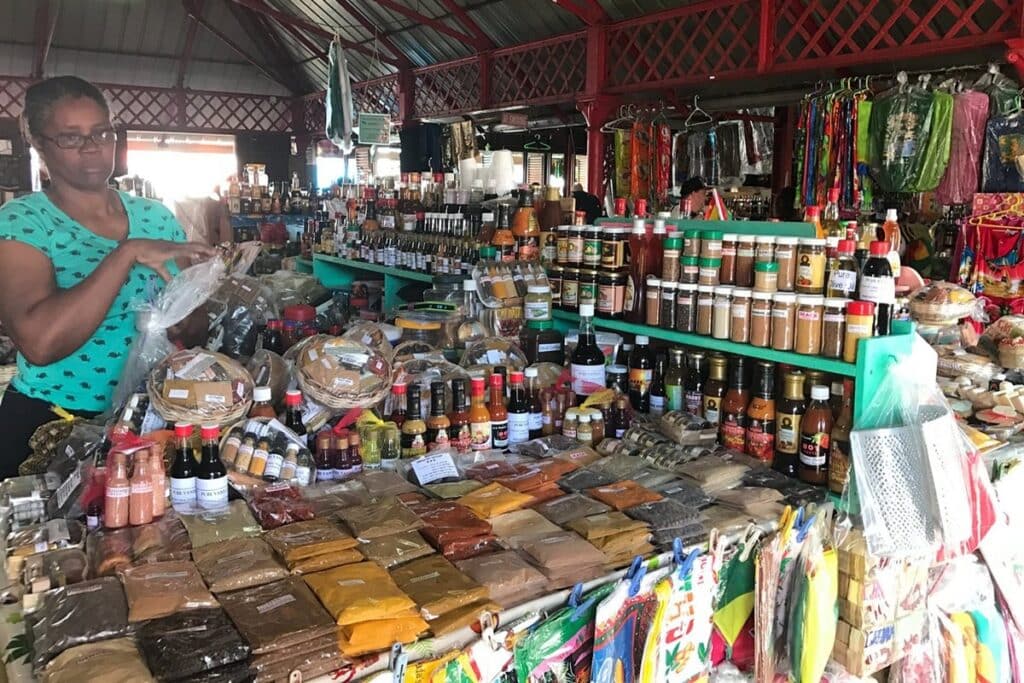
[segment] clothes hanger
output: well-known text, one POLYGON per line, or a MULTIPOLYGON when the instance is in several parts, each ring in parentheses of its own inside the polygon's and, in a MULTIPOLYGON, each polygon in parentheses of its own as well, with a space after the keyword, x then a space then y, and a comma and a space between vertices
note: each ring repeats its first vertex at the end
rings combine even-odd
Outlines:
POLYGON ((613 120, 608 122, 601 126, 600 131, 603 133, 610 134, 620 130, 626 130, 631 128, 636 118, 633 105, 623 105, 619 107, 618 117, 613 120), (619 125, 625 123, 629 125, 619 125))
POLYGON ((699 106, 699 96, 695 95, 693 98, 693 107, 684 121, 683 124, 684 129, 688 132, 699 130, 708 130, 715 127, 715 122, 714 118, 699 106))
POLYGON ((526 151, 538 151, 545 152, 551 150, 551 146, 548 144, 540 140, 540 134, 535 134, 534 140, 525 144, 523 148, 526 151))

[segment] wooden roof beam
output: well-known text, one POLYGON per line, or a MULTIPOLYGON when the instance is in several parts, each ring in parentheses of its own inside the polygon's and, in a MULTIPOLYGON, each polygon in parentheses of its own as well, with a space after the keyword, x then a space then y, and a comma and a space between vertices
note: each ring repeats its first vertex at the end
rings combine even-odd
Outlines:
POLYGON ((589 26, 610 22, 610 17, 597 0, 553 0, 555 4, 570 12, 589 26))
MULTIPOLYGON (((183 1, 183 6, 186 13, 187 26, 185 44, 182 53, 179 59, 177 75, 175 81, 176 87, 181 88, 184 86, 184 82, 191 59, 193 50, 195 37, 198 30, 198 23, 193 16, 189 15, 189 5, 183 1)), ((202 13, 204 6, 205 0, 198 0, 196 6, 197 12, 202 13)))
POLYGON ((481 29, 477 23, 469 15, 467 11, 454 0, 440 0, 442 5, 450 12, 454 15, 461 25, 472 33, 480 40, 485 42, 489 50, 495 47, 493 41, 481 29))
POLYGON ((32 77, 37 79, 42 77, 46 60, 51 46, 57 23, 58 13, 51 0, 38 0, 35 15, 34 38, 34 49, 32 77))
POLYGON ((429 17, 409 8, 395 0, 377 0, 377 4, 414 21, 429 27, 458 41, 469 45, 478 50, 489 50, 489 40, 482 40, 478 37, 465 34, 452 28, 441 20, 429 17))

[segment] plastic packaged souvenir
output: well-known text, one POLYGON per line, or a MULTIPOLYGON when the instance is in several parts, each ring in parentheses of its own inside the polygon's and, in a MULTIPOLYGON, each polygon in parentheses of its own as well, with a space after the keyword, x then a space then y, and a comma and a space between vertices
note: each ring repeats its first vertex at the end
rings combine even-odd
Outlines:
POLYGON ((337 628, 335 622, 320 604, 302 579, 295 577, 290 577, 283 580, 231 593, 221 597, 221 605, 256 655, 282 651, 293 651, 308 641, 335 634, 337 628))
POLYGON ((361 406, 373 405, 385 397, 390 392, 392 368, 390 362, 379 350, 356 341, 339 337, 318 335, 304 340, 290 350, 287 356, 294 359, 294 372, 300 388, 304 394, 321 405, 338 412, 361 406))
POLYGON ((346 524, 355 537, 362 541, 366 541, 397 533, 414 530, 422 527, 423 523, 417 515, 405 505, 395 499, 387 499, 373 504, 345 509, 338 513, 339 518, 346 524))
POLYGON ((953 324, 962 318, 970 316, 980 317, 979 307, 974 296, 967 290, 952 283, 938 282, 919 289, 912 294, 909 305, 911 314, 914 320, 929 325, 940 325, 953 324))
POLYGON ((434 548, 424 540, 420 532, 413 530, 384 536, 368 541, 360 543, 358 550, 366 559, 376 563, 385 568, 391 568, 409 561, 435 553, 434 548))
POLYGON ((253 383, 249 373, 236 361, 222 354, 200 349, 189 349, 173 353, 162 360, 150 373, 146 388, 151 404, 161 417, 169 422, 233 424, 245 416, 252 404, 253 383))
POLYGON ((837 596, 838 588, 838 560, 836 550, 823 539, 818 525, 812 525, 807 539, 802 549, 795 572, 795 581, 790 598, 791 611, 789 619, 788 641, 790 657, 791 675, 795 683, 817 683, 823 674, 832 652, 836 632, 838 616, 837 596))
POLYGON ((226 277, 210 296, 207 305, 208 314, 214 322, 211 331, 211 337, 221 340, 219 351, 235 359, 249 358, 256 350, 258 332, 261 325, 265 325, 267 320, 278 318, 279 310, 276 305, 273 292, 257 279, 250 276, 238 274, 226 277))
POLYGON ((202 676, 227 666, 242 662, 248 658, 250 649, 221 608, 183 612, 143 623, 137 629, 137 642, 153 675, 161 682, 185 680, 192 681, 203 680, 202 676))
POLYGON ((181 520, 187 530, 194 550, 210 543, 237 538, 258 536, 262 531, 260 524, 255 520, 244 501, 236 500, 229 502, 225 508, 203 511, 196 514, 181 515, 181 520))
POLYGON ((197 547, 193 554, 197 568, 212 592, 219 593, 242 589, 279 580, 286 577, 288 573, 274 555, 269 545, 262 538, 237 538, 197 547))
POLYGON ((398 586, 416 603, 423 618, 430 621, 461 608, 486 600, 488 596, 487 589, 456 569, 452 564, 442 557, 436 555, 418 559, 391 570, 391 575, 398 586))
POLYGON ((374 620, 387 619, 399 614, 416 608, 415 603, 395 585, 389 574, 376 563, 362 562, 308 575, 304 579, 339 625, 345 625, 374 620))
POLYGON ((84 525, 75 520, 54 519, 44 523, 23 528, 9 534, 7 540, 8 554, 17 557, 22 557, 44 551, 80 546, 85 535, 84 525))
POLYGON ((22 569, 23 584, 31 593, 39 592, 60 586, 70 585, 84 581, 88 577, 89 566, 86 554, 78 548, 69 548, 50 551, 28 556, 22 569))
POLYGON ((180 611, 216 607, 217 602, 204 583, 194 564, 188 560, 145 564, 120 570, 120 574, 129 608, 128 618, 131 623, 170 615, 180 611))
POLYGON ((472 374, 477 371, 484 371, 488 374, 492 372, 494 367, 504 366, 510 370, 523 370, 529 363, 525 354, 516 344, 497 337, 488 337, 469 346, 461 359, 460 365, 472 374))
POLYGON ((254 490, 250 505, 254 516, 263 528, 269 530, 285 525, 314 518, 314 512, 311 504, 302 497, 299 488, 283 482, 254 490))
POLYGON ((986 125, 988 118, 989 97, 985 93, 974 90, 968 90, 954 95, 954 102, 949 162, 944 175, 936 191, 936 200, 939 205, 950 205, 970 202, 978 188, 978 179, 986 125))
POLYGON ((271 388, 272 396, 272 403, 276 406, 283 405, 290 378, 289 367, 283 358, 275 352, 260 348, 254 352, 246 364, 246 368, 253 380, 254 386, 267 386, 271 388))
POLYGON ((69 648, 53 659, 43 673, 41 680, 45 683, 80 683, 84 681, 103 681, 107 683, 155 683, 153 678, 133 640, 129 638, 116 638, 69 648))
POLYGON ((924 88, 906 83, 906 74, 901 74, 902 78, 899 86, 874 98, 870 122, 870 159, 874 176, 882 190, 889 192, 912 192, 916 188, 920 170, 925 164, 932 119, 933 95, 924 88))

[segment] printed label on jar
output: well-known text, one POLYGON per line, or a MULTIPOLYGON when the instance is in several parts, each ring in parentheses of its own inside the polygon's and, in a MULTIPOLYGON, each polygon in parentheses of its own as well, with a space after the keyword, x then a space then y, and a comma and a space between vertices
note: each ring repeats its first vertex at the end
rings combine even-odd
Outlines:
POLYGON ((591 265, 596 266, 600 265, 602 253, 600 240, 584 240, 583 247, 582 262, 586 265, 591 265))
POLYGON ((821 432, 817 432, 812 435, 805 434, 801 434, 800 439, 800 447, 799 457, 801 464, 810 467, 823 467, 827 464, 830 447, 830 437, 828 433, 821 432))
POLYGON ((549 353, 555 353, 561 350, 562 345, 558 343, 545 343, 541 344, 538 344, 538 354, 549 353))
POLYGON ((815 311, 798 311, 797 316, 799 320, 812 321, 816 321, 820 319, 820 315, 815 311))
POLYGON ((630 368, 628 378, 630 391, 634 391, 644 395, 647 392, 653 379, 653 370, 649 369, 638 369, 630 368))
POLYGON ((780 452, 795 455, 799 449, 799 434, 801 418, 802 416, 798 414, 792 414, 776 413, 776 449, 780 452))
POLYGON ((862 324, 848 323, 846 329, 847 333, 855 337, 867 336, 868 337, 872 336, 872 324, 870 323, 862 324))
POLYGON ((597 285, 593 283, 582 283, 579 285, 578 298, 579 305, 590 304, 596 306, 598 289, 597 285))
POLYGON ((720 420, 720 399, 716 397, 706 396, 705 395, 703 404, 704 414, 704 419, 716 426, 720 420))
POLYGON ((598 296, 597 310, 604 313, 615 314, 620 313, 623 308, 623 300, 624 286, 620 284, 618 285, 600 285, 598 296))
POLYGON ((862 276, 860 290, 860 298, 866 301, 877 303, 895 303, 895 279, 890 277, 862 276))
POLYGON ((751 418, 748 424, 746 438, 746 453, 764 462, 769 463, 774 459, 775 436, 775 419, 757 419, 751 418))
POLYGON ((551 319, 550 307, 547 302, 542 301, 540 302, 526 302, 524 309, 524 316, 527 321, 533 320, 544 321, 551 319))
POLYGON ((649 414, 653 416, 659 416, 664 415, 666 403, 666 397, 651 395, 649 403, 649 414))
POLYGON ((667 410, 672 411, 679 411, 683 409, 684 401, 684 394, 682 385, 667 385, 666 390, 667 410))
POLYGON ((721 441, 723 446, 736 450, 743 451, 745 442, 746 420, 746 415, 725 415, 721 424, 721 441))
POLYGON ((465 453, 470 451, 472 447, 472 436, 469 424, 464 424, 457 427, 455 432, 450 435, 450 444, 455 447, 459 453, 465 453))
POLYGON ((828 289, 836 291, 851 294, 856 290, 857 273, 853 271, 837 270, 830 272, 828 284, 828 289))
POLYGON ((574 281, 563 281, 562 298, 562 302, 564 306, 576 307, 578 304, 578 300, 579 292, 578 283, 574 281))
POLYGON ((823 321, 827 323, 835 323, 842 324, 845 320, 845 316, 842 314, 832 314, 826 313, 823 317, 823 321))
POLYGON ((747 304, 733 304, 731 308, 731 313, 733 317, 742 318, 746 318, 749 312, 747 304))
POLYGON ((578 395, 588 395, 605 388, 605 365, 583 365, 572 363, 571 367, 572 387, 574 392, 578 395))
POLYGON ((702 417, 704 398, 701 393, 686 390, 684 398, 684 408, 687 413, 698 417, 702 417))
MULTIPOLYGON (((755 258, 755 247, 739 247, 736 251, 736 255, 740 258, 755 258)), ((725 251, 723 248, 723 255, 725 251)))
POLYGON ((493 448, 504 448, 508 446, 509 442, 509 419, 491 422, 491 435, 493 448))
POLYGON ((804 287, 819 288, 823 286, 825 261, 824 255, 820 256, 801 256, 797 268, 797 285, 804 287))
POLYGON ((491 424, 488 420, 487 422, 479 422, 471 424, 471 449, 477 451, 482 450, 487 450, 491 448, 492 438, 491 424))

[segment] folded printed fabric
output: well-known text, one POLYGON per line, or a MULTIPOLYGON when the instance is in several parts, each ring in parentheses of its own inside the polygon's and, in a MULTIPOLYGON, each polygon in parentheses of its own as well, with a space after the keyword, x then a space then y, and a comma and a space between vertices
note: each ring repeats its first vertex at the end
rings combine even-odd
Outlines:
POLYGON ((546 578, 535 568, 514 551, 502 551, 461 561, 456 564, 457 568, 478 583, 487 588, 490 599, 507 608, 513 604, 512 598, 524 594, 531 598, 544 589, 546 578))
POLYGON ((381 537, 372 540, 360 543, 357 551, 366 559, 376 563, 385 568, 390 568, 418 558, 433 554, 435 550, 423 537, 420 532, 414 530, 381 537))
POLYGON ((526 509, 503 514, 491 519, 493 533, 506 543, 510 548, 518 548, 524 542, 532 539, 536 539, 563 531, 560 527, 554 524, 533 509, 526 509))
POLYGON ((193 551, 196 566, 212 592, 217 593, 243 589, 279 580, 288 576, 288 571, 276 557, 271 547, 262 538, 237 538, 231 540, 205 545, 193 551))
POLYGON ((186 528, 194 550, 209 544, 236 538, 260 536, 262 529, 243 500, 229 501, 228 506, 211 510, 198 510, 193 514, 183 514, 179 517, 186 528))
POLYGON ((422 634, 428 632, 429 626, 415 610, 412 609, 403 614, 397 614, 392 618, 373 620, 342 626, 339 635, 339 646, 343 654, 349 657, 353 657, 388 649, 395 643, 407 644, 415 641, 422 634))
POLYGON ((352 507, 340 511, 336 514, 348 527, 354 536, 361 541, 369 540, 422 527, 424 523, 407 506, 394 498, 390 498, 368 505, 352 507))
POLYGON ((365 559, 358 549, 349 549, 344 551, 331 552, 307 558, 299 561, 289 566, 290 571, 294 574, 306 574, 360 562, 365 559))
POLYGON ((638 505, 625 510, 625 514, 632 518, 646 523, 655 531, 685 528, 699 522, 702 518, 700 511, 695 508, 684 505, 672 499, 665 499, 638 505))
POLYGON ((130 631, 127 602, 121 582, 116 577, 105 577, 43 592, 36 610, 25 615, 26 631, 32 644, 34 669, 39 670, 54 657, 70 647, 127 635, 130 631))
POLYGON ((458 499, 458 503, 468 508, 478 516, 484 519, 489 519, 498 515, 520 509, 531 503, 533 499, 530 495, 514 491, 495 482, 491 483, 458 499))
POLYGON ((484 599, 454 610, 428 621, 430 631, 436 636, 442 636, 468 626, 478 623, 482 615, 488 612, 497 612, 501 610, 501 606, 490 600, 484 599))
POLYGON ((399 589, 386 570, 373 562, 361 562, 307 575, 303 578, 316 594, 320 601, 339 625, 349 625, 372 620, 386 620, 402 612, 416 609, 415 602, 399 589))
POLYGON ((603 565, 606 559, 603 553, 574 532, 561 532, 563 533, 524 543, 521 549, 534 563, 542 568, 553 569, 564 568, 573 566, 598 565, 603 565))
POLYGON ((391 575, 398 587, 416 603, 423 618, 429 621, 460 608, 488 599, 487 589, 460 571, 443 557, 434 555, 415 560, 392 570, 391 575))
POLYGON ((221 599, 223 607, 255 654, 264 654, 290 648, 300 643, 336 633, 336 624, 304 582, 299 577, 290 577, 280 581, 223 595, 221 599))
POLYGON ((591 540, 607 536, 639 531, 646 534, 649 530, 648 525, 644 522, 630 518, 626 514, 616 511, 611 511, 576 519, 566 524, 567 528, 577 532, 585 539, 591 540))
POLYGON ((359 543, 356 539, 340 529, 338 525, 327 519, 320 518, 287 525, 273 530, 265 534, 264 538, 284 560, 289 566, 298 561, 322 554, 345 551, 356 547, 359 543))
POLYGON ((218 608, 183 612, 141 623, 136 633, 137 642, 153 675, 160 681, 198 680, 205 672, 215 673, 217 669, 247 660, 250 649, 223 610, 218 608))
POLYGON ((623 510, 644 503, 663 499, 661 495, 640 486, 631 480, 626 479, 610 484, 586 490, 587 495, 605 503, 616 510, 623 510))
POLYGON ((124 587, 129 609, 129 622, 136 622, 166 616, 182 610, 218 607, 217 601, 207 588, 195 565, 187 560, 146 564, 122 569, 119 573, 124 587))
POLYGON ((555 525, 563 526, 576 519, 604 512, 611 511, 608 506, 587 496, 577 493, 563 495, 559 497, 545 502, 533 508, 555 525))
POLYGON ((304 649, 300 652, 288 653, 288 656, 271 660, 263 656, 254 657, 251 664, 256 674, 255 683, 269 683, 275 681, 288 681, 294 672, 301 674, 303 680, 309 680, 339 669, 346 664, 338 645, 337 634, 325 639, 317 639, 317 648, 304 649))
POLYGON ((492 532, 490 523, 476 515, 473 511, 457 502, 451 501, 426 501, 410 505, 410 509, 422 520, 421 534, 433 545, 440 549, 454 541, 469 538, 488 535, 492 532))
POLYGON ((42 683, 76 683, 91 682, 114 683, 150 683, 154 681, 137 647, 131 638, 117 638, 78 646, 67 649, 52 660, 41 675, 40 679, 42 683))

